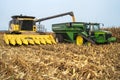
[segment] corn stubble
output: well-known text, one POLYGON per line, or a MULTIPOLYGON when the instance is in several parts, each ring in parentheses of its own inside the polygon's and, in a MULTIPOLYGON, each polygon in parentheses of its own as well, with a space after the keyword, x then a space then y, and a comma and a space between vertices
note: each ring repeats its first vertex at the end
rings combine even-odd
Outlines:
POLYGON ((119 44, 120 29, 113 29, 113 28, 109 30, 113 31, 112 30, 118 34, 114 36, 118 36, 118 42, 116 43, 107 44, 103 45, 96 45, 88 46, 82 45, 84 46, 78 46, 74 44, 66 44, 48 45, 39 45, 31 46, 33 45, 25 46, 15 46, 17 47, 4 45, 2 40, 0 40, 0 80, 119 80, 120 78, 120 42, 119 44))

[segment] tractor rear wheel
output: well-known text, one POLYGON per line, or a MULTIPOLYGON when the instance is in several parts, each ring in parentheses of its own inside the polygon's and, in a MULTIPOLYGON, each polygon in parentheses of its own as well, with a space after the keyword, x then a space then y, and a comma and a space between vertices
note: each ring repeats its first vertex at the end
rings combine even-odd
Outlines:
POLYGON ((78 45, 82 45, 83 43, 83 37, 81 36, 77 36, 76 39, 76 44, 78 45))

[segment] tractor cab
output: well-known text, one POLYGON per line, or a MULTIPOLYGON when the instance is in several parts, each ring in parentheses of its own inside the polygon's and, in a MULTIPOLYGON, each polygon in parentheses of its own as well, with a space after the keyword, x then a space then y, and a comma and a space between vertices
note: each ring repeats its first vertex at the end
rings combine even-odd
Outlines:
POLYGON ((98 23, 87 23, 86 26, 86 30, 88 34, 89 35, 90 35, 96 31, 99 31, 100 29, 100 24, 98 23))

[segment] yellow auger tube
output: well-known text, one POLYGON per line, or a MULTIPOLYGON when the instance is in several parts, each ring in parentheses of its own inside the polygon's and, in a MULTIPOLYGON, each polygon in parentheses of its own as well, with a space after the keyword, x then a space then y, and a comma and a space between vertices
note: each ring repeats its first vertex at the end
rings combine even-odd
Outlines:
POLYGON ((32 44, 30 45, 39 44, 37 45, 41 44, 45 44, 43 45, 50 44, 56 44, 56 43, 52 35, 32 35, 18 34, 19 35, 15 34, 4 34, 4 39, 5 43, 9 45, 9 44, 14 45, 24 45, 22 44, 27 45, 32 44))

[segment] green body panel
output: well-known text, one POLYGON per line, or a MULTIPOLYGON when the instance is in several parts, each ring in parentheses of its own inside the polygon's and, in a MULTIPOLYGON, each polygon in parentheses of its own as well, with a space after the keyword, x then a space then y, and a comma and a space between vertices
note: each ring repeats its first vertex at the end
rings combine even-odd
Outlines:
POLYGON ((57 34, 62 34, 64 38, 65 41, 70 42, 75 42, 75 40, 76 36, 84 30, 84 25, 80 23, 73 23, 75 24, 71 23, 64 23, 60 24, 56 24, 52 25, 52 30, 57 34))
POLYGON ((77 22, 70 22, 68 23, 63 23, 57 24, 53 24, 52 27, 53 32, 55 32, 57 34, 61 34, 64 40, 65 41, 69 42, 73 42, 74 43, 76 39, 77 36, 79 35, 83 36, 82 35, 86 37, 91 39, 92 40, 96 42, 94 43, 103 43, 112 42, 116 41, 116 38, 111 36, 112 33, 108 31, 100 30, 100 29, 92 31, 89 33, 89 29, 88 31, 87 26, 92 26, 90 25, 95 26, 93 25, 98 26, 99 26, 99 23, 91 23, 77 22))
POLYGON ((117 40, 115 37, 112 37, 108 39, 108 42, 113 42, 117 40))
POLYGON ((68 34, 68 39, 66 39, 66 41, 73 42, 74 42, 74 37, 72 36, 74 36, 73 32, 66 32, 67 36, 68 34))
POLYGON ((99 30, 99 31, 95 31, 94 33, 96 34, 94 36, 96 37, 94 38, 96 43, 109 43, 109 42, 115 42, 116 41, 116 38, 115 37, 109 36, 110 35, 113 33, 109 32, 109 31, 99 30), (109 36, 109 37, 108 37, 109 36))
POLYGON ((100 43, 105 43, 106 41, 105 37, 105 33, 100 31, 97 31, 93 34, 96 34, 94 36, 95 42, 100 43))

